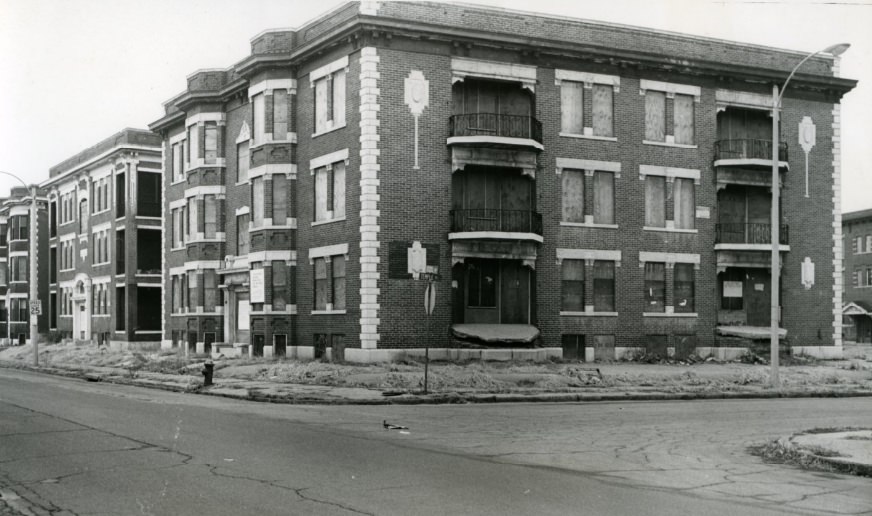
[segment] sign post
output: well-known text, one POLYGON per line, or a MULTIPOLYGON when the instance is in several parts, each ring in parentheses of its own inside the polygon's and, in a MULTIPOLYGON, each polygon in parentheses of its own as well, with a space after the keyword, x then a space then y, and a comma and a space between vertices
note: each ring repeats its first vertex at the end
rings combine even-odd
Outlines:
POLYGON ((428 380, 429 358, 429 337, 432 331, 432 315, 435 307, 436 287, 433 280, 436 275, 431 273, 427 275, 428 283, 425 292, 424 300, 425 310, 428 316, 427 333, 425 343, 425 361, 424 382, 424 386, 423 390, 424 394, 428 394, 428 380))
POLYGON ((427 286, 424 293, 424 306, 427 316, 427 325, 426 332, 424 336, 425 342, 425 362, 423 392, 424 394, 428 394, 429 365, 429 339, 432 329, 432 315, 435 308, 436 290, 436 286, 434 282, 438 279, 438 266, 427 265, 427 249, 418 241, 414 241, 412 245, 407 251, 408 263, 408 272, 414 280, 422 279, 427 281, 427 286))

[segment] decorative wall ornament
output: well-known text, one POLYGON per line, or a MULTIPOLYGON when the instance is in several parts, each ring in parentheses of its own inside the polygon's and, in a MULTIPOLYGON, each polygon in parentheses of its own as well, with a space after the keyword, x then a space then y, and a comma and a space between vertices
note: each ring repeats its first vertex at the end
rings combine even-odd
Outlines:
POLYGON ((815 265, 808 256, 803 261, 801 265, 801 281, 806 290, 809 290, 814 285, 815 279, 815 265))
POLYGON ((809 183, 808 160, 809 153, 815 145, 816 141, 816 127, 810 117, 804 116, 798 127, 798 142, 805 154, 805 197, 809 197, 809 183))
POLYGON ((409 108, 414 118, 415 125, 414 134, 414 169, 419 169, 419 118, 425 109, 429 104, 429 81, 427 81, 421 71, 412 70, 409 75, 404 81, 405 91, 405 102, 409 108))

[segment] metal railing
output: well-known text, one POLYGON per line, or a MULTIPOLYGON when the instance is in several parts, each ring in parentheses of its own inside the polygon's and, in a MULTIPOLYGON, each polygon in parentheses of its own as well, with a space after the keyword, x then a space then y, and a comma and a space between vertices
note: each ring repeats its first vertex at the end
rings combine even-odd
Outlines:
MULTIPOLYGON (((757 244, 771 244, 771 225, 764 223, 722 223, 715 226, 716 232, 716 243, 757 244)), ((787 245, 789 241, 788 225, 780 225, 779 243, 783 245, 787 245)))
POLYGON ((462 136, 494 136, 529 139, 542 143, 542 123, 531 116, 512 115, 491 113, 471 113, 451 116, 449 120, 449 132, 451 137, 462 136))
POLYGON ((542 217, 540 213, 530 210, 473 209, 450 210, 452 232, 474 232, 483 231, 533 233, 542 236, 542 217))
MULTIPOLYGON (((755 159, 772 160, 772 141, 759 139, 728 139, 715 141, 715 160, 732 159, 755 159)), ((779 161, 787 161, 788 157, 788 147, 786 142, 779 142, 779 161)))

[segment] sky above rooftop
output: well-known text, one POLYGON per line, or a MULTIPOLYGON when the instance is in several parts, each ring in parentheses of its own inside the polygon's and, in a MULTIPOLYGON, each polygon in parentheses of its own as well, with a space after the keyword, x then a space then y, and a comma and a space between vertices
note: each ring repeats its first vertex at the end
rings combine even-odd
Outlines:
MULTIPOLYGON (((0 0, 0 170, 16 174, 28 183, 45 181, 49 168, 125 127, 144 128, 162 115, 162 103, 183 90, 187 75, 200 68, 226 68, 249 54, 251 38, 266 29, 299 26, 341 3, 287 0, 0 0)), ((843 211, 872 208, 872 128, 872 29, 872 0, 833 2, 802 0, 767 1, 643 0, 537 0, 477 0, 478 4, 632 25, 811 52, 842 41, 853 45, 842 58, 841 76, 860 80, 859 86, 843 99, 843 211)), ((5 195, 16 180, 0 175, 0 195, 5 195)))

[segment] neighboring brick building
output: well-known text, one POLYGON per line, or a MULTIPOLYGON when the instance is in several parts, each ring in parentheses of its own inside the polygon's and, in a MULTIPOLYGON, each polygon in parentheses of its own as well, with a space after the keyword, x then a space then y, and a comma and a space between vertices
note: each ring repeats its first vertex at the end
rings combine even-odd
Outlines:
MULTIPOLYGON (((804 53, 616 25, 464 5, 423 2, 350 2, 295 30, 268 30, 251 40, 251 55, 227 69, 193 72, 183 93, 165 103, 165 116, 149 126, 163 137, 166 176, 164 344, 194 350, 316 356, 327 353, 357 361, 380 360, 421 352, 426 342, 436 357, 480 356, 478 351, 449 349, 493 336, 504 348, 536 336, 539 350, 525 354, 612 358, 636 351, 733 355, 748 345, 736 328, 765 339, 769 320, 769 287, 772 85, 782 83, 804 53), (417 259, 438 275, 435 312, 428 318, 423 307, 424 282, 413 280, 409 268, 417 259)), ((806 62, 783 100, 781 166, 782 218, 782 325, 794 350, 828 357, 841 355, 840 211, 839 100, 856 82, 838 77, 838 59, 821 55, 806 62), (801 122, 817 131, 805 130, 807 153, 797 143, 801 122), (805 158, 811 172, 806 193, 805 158)), ((510 356, 485 344, 482 356, 510 356)))
POLYGON ((844 336, 845 340, 867 343, 872 342, 872 209, 843 214, 842 220, 842 233, 844 241, 844 280, 845 287, 843 317, 844 336))
MULTIPOLYGON (((30 291, 30 229, 32 222, 30 211, 32 202, 31 188, 12 187, 9 197, 0 199, 0 342, 25 343, 30 337, 29 295, 30 291)), ((42 312, 38 317, 38 328, 41 334, 48 330, 49 315, 45 302, 47 298, 48 288, 47 276, 48 264, 44 258, 47 254, 48 242, 45 238, 48 218, 45 211, 46 202, 43 189, 37 189, 37 272, 38 284, 37 291, 38 299, 43 301, 42 312)))
POLYGON ((49 169, 49 178, 40 186, 49 194, 47 256, 49 328, 62 337, 110 344, 143 346, 160 342, 161 268, 161 140, 157 135, 141 129, 125 129, 49 169))

